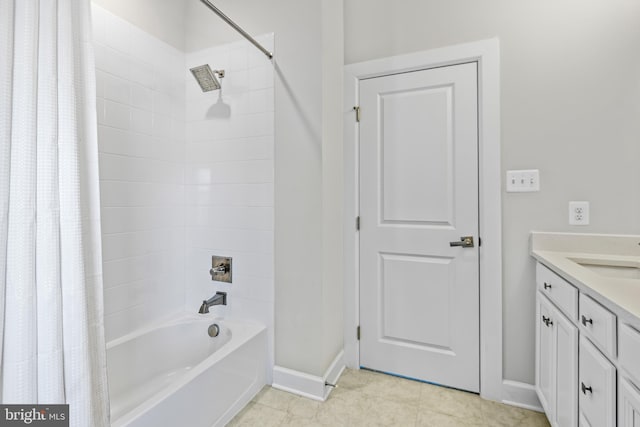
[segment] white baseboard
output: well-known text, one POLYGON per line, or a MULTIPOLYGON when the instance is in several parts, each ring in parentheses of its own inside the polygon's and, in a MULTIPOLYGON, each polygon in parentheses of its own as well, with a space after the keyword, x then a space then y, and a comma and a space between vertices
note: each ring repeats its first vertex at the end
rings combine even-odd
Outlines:
POLYGON ((516 381, 507 380, 503 380, 503 385, 502 402, 506 404, 540 412, 544 412, 536 393, 534 386, 530 384, 516 381))
POLYGON ((344 360, 344 352, 341 350, 335 358, 325 373, 323 377, 311 375, 291 369, 275 366, 273 372, 273 382, 272 387, 281 390, 319 401, 325 401, 328 397, 333 388, 324 384, 336 384, 345 367, 344 360))

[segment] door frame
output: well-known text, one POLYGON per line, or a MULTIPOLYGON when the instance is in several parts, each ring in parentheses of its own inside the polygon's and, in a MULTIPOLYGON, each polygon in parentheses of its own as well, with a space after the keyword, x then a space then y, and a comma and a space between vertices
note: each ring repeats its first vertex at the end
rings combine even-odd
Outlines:
POLYGON ((353 107, 358 105, 360 80, 369 78, 471 62, 478 62, 478 96, 479 226, 482 243, 480 254, 480 395, 487 400, 503 401, 502 324, 502 235, 501 212, 500 119, 500 54, 499 39, 485 40, 346 65, 344 75, 344 143, 343 147, 344 173, 344 285, 344 353, 346 365, 357 370, 360 365, 359 345, 356 333, 360 318, 359 301, 359 234, 355 226, 355 219, 359 214, 359 128, 353 107))

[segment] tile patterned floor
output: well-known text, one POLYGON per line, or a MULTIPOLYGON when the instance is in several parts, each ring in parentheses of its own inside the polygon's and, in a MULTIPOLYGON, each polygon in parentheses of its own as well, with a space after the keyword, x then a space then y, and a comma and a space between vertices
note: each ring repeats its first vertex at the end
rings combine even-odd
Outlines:
POLYGON ((333 427, 350 426, 373 426, 468 427, 549 427, 545 414, 484 400, 474 394, 459 391, 363 370, 346 370, 342 375, 336 388, 326 402, 322 403, 277 390, 267 386, 230 422, 229 426, 240 427, 248 426, 252 427, 289 426, 301 427, 314 426, 329 426, 333 427))

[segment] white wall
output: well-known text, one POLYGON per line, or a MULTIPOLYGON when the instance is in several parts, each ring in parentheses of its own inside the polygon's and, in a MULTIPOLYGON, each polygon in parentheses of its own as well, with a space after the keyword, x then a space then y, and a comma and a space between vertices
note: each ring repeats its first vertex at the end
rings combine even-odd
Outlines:
POLYGON ((184 304, 184 185, 184 57, 181 52, 94 4, 93 9, 97 80, 97 102, 103 254, 106 340, 111 340, 181 310, 184 304))
POLYGON ((532 230, 623 233, 640 233, 640 167, 640 119, 640 3, 632 0, 614 0, 605 2, 561 1, 516 2, 508 0, 470 1, 400 0, 392 3, 380 0, 347 0, 345 4, 345 63, 351 63, 499 36, 501 45, 502 170, 540 168, 541 192, 525 194, 503 193, 504 378, 512 380, 534 383, 534 263, 528 254, 528 232, 532 230), (591 201, 591 226, 583 227, 568 226, 568 203, 571 199, 591 201))
POLYGON ((343 103, 343 70, 344 60, 343 1, 322 1, 322 79, 323 97, 322 109, 323 113, 322 168, 322 222, 323 236, 322 247, 323 251, 322 260, 323 289, 322 293, 324 334, 323 341, 324 365, 327 366, 344 347, 342 333, 337 331, 344 331, 343 306, 343 272, 344 268, 343 249, 343 199, 344 195, 343 160, 343 112, 341 107, 343 103))
MULTIPOLYGON (((213 306, 210 311, 220 316, 254 320, 268 326, 269 366, 273 367, 274 294, 273 246, 274 242, 274 78, 272 63, 245 40, 187 54, 184 75, 186 79, 186 160, 185 168, 186 201, 186 312, 196 312, 203 299, 209 299, 217 290, 227 292, 227 306, 213 306), (224 69, 226 74, 221 80, 222 90, 203 93, 188 69, 203 64, 208 64, 214 69, 224 69), (209 273, 212 255, 229 256, 233 258, 232 284, 212 281, 209 273)), ((258 38, 266 46, 273 47, 273 34, 258 38)))
POLYGON ((185 39, 185 8, 188 1, 178 0, 92 0, 93 3, 136 26, 145 32, 167 43, 180 50, 184 51, 185 39))
MULTIPOLYGON (((337 242, 341 240, 341 226, 336 226, 341 210, 341 152, 340 122, 334 115, 342 110, 341 99, 334 93, 341 86, 337 80, 329 81, 322 76, 335 76, 342 72, 341 46, 331 37, 339 37, 342 25, 342 0, 326 0, 315 2, 288 0, 218 0, 215 4, 251 34, 275 33, 275 204, 275 360, 277 365, 317 376, 323 375, 329 363, 342 347, 342 270, 337 242), (327 34, 338 28, 336 35, 327 34)), ((188 23, 185 44, 187 51, 194 51, 215 43, 223 43, 240 39, 238 35, 203 5, 195 1, 187 4, 186 19, 188 23)))

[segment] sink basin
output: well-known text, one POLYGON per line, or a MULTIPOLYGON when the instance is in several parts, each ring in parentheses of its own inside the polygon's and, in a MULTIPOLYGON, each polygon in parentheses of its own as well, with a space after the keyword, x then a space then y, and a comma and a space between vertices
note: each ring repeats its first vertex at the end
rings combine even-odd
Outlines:
POLYGON ((579 258, 570 260, 594 273, 604 277, 622 279, 636 279, 640 280, 640 264, 634 261, 612 260, 588 259, 579 258))
POLYGON ((578 264, 597 274, 601 276, 613 278, 640 279, 640 269, 636 267, 631 267, 609 266, 589 264, 580 263, 578 264))

